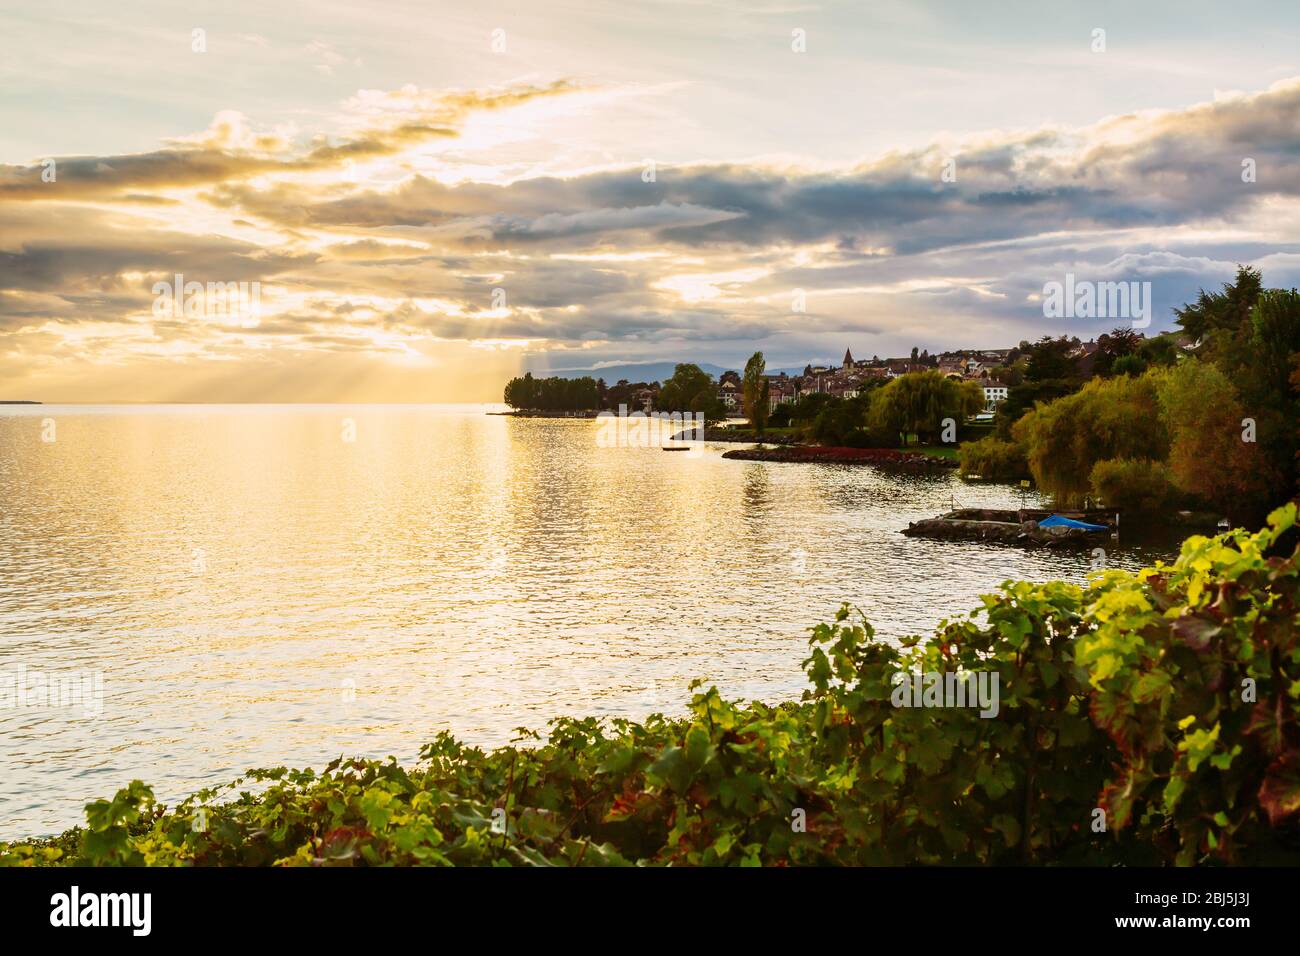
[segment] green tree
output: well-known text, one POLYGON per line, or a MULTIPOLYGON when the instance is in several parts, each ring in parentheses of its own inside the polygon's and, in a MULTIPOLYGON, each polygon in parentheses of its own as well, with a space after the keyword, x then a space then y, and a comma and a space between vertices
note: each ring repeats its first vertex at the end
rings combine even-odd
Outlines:
POLYGON ((1139 512, 1156 513, 1170 506, 1177 499, 1176 491, 1172 483, 1168 466, 1163 462, 1146 459, 1128 459, 1116 458, 1096 462, 1089 475, 1092 492, 1107 506, 1139 512))
POLYGON ((1201 293, 1196 303, 1178 311, 1179 321, 1188 335, 1204 340, 1197 354, 1214 363, 1236 387, 1245 416, 1253 421, 1257 439, 1271 484, 1258 510, 1288 499, 1295 492, 1297 477, 1297 453, 1300 449, 1295 424, 1300 414, 1300 395, 1291 379, 1296 354, 1300 351, 1300 294, 1294 290, 1264 289, 1259 271, 1242 265, 1233 283, 1224 286, 1222 293, 1201 293))
POLYGON ((1161 416, 1170 439, 1169 468, 1176 487, 1235 519, 1259 519, 1266 509, 1273 482, 1258 444, 1242 441, 1244 411, 1235 388, 1219 368, 1210 362, 1187 360, 1164 372, 1156 381, 1161 416))
POLYGON ((1108 379, 1092 379, 1081 391, 1035 408, 1013 427, 1014 437, 1025 446, 1027 460, 1037 484, 1062 506, 1076 505, 1092 491, 1091 472, 1097 462, 1116 458, 1165 460, 1170 442, 1159 414, 1155 381, 1150 375, 1139 378, 1124 376, 1108 379))
POLYGON ((521 377, 512 379, 505 387, 503 400, 513 408, 520 409, 550 411, 582 411, 601 408, 601 389, 596 380, 590 377, 571 379, 562 377, 534 378, 530 372, 521 377))
POLYGON ((742 391, 744 412, 750 424, 760 436, 764 433, 769 416, 769 388, 765 373, 765 360, 762 352, 755 352, 746 363, 742 380, 742 391))
POLYGON ((823 392, 813 392, 801 396, 798 401, 794 403, 789 413, 791 421, 798 422, 812 422, 823 407, 836 400, 830 394, 823 392))
POLYGON ((663 383, 655 405, 658 410, 683 412, 690 411, 692 405, 704 390, 714 388, 712 378, 697 365, 690 363, 676 364, 672 377, 663 383))
POLYGON ((717 386, 713 379, 698 366, 692 363, 682 363, 675 367, 673 376, 663 384, 655 400, 656 409, 661 411, 704 414, 707 424, 724 420, 726 416, 725 406, 717 397, 717 386))
POLYGON ((1011 480, 1028 477, 1029 469, 1023 446, 1015 442, 1005 441, 992 435, 979 440, 963 443, 959 450, 960 474, 964 477, 975 476, 991 480, 1011 480))
MULTIPOLYGON (((1116 367, 1118 362, 1137 353, 1143 341, 1136 331, 1127 327, 1120 327, 1098 337, 1094 365, 1094 373, 1099 375, 1122 374, 1116 367)), ((1134 364, 1130 363, 1125 368, 1132 369, 1134 364)), ((1141 366, 1145 369, 1145 361, 1141 366)))
POLYGON ((1007 397, 997 408, 994 421, 997 435, 1004 440, 1011 440, 1015 423, 1039 404, 1056 400, 1077 391, 1079 386, 1075 381, 1068 379, 1054 379, 1045 381, 1023 381, 1021 384, 1009 387, 1007 397))
POLYGON ((934 369, 900 376, 872 393, 870 419, 874 428, 887 429, 904 437, 914 432, 922 443, 929 443, 940 437, 944 419, 951 418, 959 426, 964 418, 980 410, 984 403, 983 391, 976 383, 955 381, 934 369))
POLYGON ((852 435, 864 426, 866 418, 863 408, 859 404, 841 399, 837 399, 823 405, 813 422, 811 432, 814 439, 822 445, 837 446, 847 446, 852 435))
POLYGON ((1024 376, 1025 380, 1030 383, 1060 380, 1078 380, 1080 376, 1077 359, 1070 354, 1080 346, 1078 337, 1065 337, 1053 338, 1045 335, 1040 341, 1028 347, 1028 356, 1024 376))
POLYGON ((1175 311, 1177 322, 1193 343, 1209 338, 1223 337, 1232 338, 1248 319, 1262 288, 1262 276, 1258 270, 1240 264, 1234 282, 1224 284, 1222 292, 1210 293, 1201 290, 1196 302, 1175 311))
POLYGON ((1148 367, 1161 366, 1172 366, 1182 354, 1178 341, 1177 335, 1169 333, 1145 339, 1139 348, 1138 354, 1148 367))

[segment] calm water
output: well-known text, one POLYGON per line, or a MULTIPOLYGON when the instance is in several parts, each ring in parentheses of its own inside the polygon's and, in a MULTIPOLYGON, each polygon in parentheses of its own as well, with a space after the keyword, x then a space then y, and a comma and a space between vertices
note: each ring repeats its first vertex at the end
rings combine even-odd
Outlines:
MULTIPOLYGON (((925 632, 1007 578, 1083 580, 1088 555, 908 539, 897 533, 908 521, 962 505, 1014 506, 1020 495, 1007 487, 970 487, 953 478, 898 477, 859 467, 723 461, 724 446, 708 445, 700 455, 596 446, 596 423, 488 417, 480 406, 43 406, 0 408, 0 672, 89 678, 86 701, 60 707, 0 697, 0 838, 51 833, 82 820, 82 804, 141 777, 167 802, 255 766, 320 766, 341 753, 413 760, 421 744, 443 728, 484 746, 506 742, 517 725, 539 728, 560 713, 642 716, 653 710, 680 711, 691 678, 707 677, 730 695, 771 699, 798 696, 808 626, 830 618, 842 600, 858 605, 885 636, 925 632)), ((1110 552, 1111 565, 1136 566, 1149 556, 1121 549, 1110 552)))

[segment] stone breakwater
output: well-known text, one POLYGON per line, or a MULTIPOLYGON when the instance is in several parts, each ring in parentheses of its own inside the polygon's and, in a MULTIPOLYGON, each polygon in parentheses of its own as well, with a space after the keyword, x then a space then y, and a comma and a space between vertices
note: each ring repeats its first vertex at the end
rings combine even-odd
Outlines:
POLYGON ((901 533, 907 536, 949 540, 984 541, 1031 547, 1077 547, 1107 540, 1114 532, 1111 515, 1088 515, 1086 521, 1108 524, 1105 532, 1063 527, 1041 528, 1037 520, 1047 516, 1047 511, 986 511, 970 509, 961 509, 935 518, 911 522, 901 533))
POLYGON ((952 460, 918 453, 889 449, 869 449, 811 446, 789 446, 785 447, 741 449, 725 452, 722 458, 753 461, 809 463, 865 464, 911 471, 941 471, 956 468, 958 463, 952 460))

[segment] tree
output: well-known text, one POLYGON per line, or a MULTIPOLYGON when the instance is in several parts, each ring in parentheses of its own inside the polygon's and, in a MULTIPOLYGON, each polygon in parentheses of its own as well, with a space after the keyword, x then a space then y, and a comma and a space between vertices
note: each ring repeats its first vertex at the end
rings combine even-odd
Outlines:
POLYGON ((1028 358, 1024 376, 1026 382, 1038 382, 1079 379, 1078 363, 1071 353, 1080 345, 1079 338, 1062 336, 1055 339, 1045 335, 1040 341, 1032 345, 1027 345, 1028 358))
POLYGON ((813 422, 811 429, 812 437, 821 444, 832 446, 847 446, 853 435, 864 427, 866 419, 863 407, 858 403, 841 399, 836 399, 823 405, 813 422))
POLYGON ((993 379, 1000 384, 1010 387, 1019 386, 1023 381, 1023 367, 1016 365, 1004 365, 993 368, 991 374, 993 379))
POLYGON ((1219 368, 1210 362, 1185 361, 1159 376, 1157 390, 1162 419, 1170 439, 1169 466, 1172 481, 1183 492, 1192 494, 1224 514, 1239 520, 1257 520, 1268 510, 1271 479, 1258 444, 1242 441, 1242 420, 1245 416, 1237 392, 1219 368))
POLYGON ((1208 293, 1201 289, 1196 302, 1175 311, 1177 322, 1189 338, 1194 342, 1223 333, 1231 336, 1243 326, 1253 308, 1262 286, 1262 277, 1260 271, 1240 264, 1234 282, 1224 284, 1222 293, 1208 293))
POLYGON ((967 416, 980 410, 984 403, 983 391, 976 383, 955 381, 935 370, 904 374, 873 392, 871 403, 871 422, 875 428, 885 428, 903 436, 905 444, 907 434, 915 433, 921 442, 929 443, 941 433, 944 418, 952 418, 958 425, 967 416))
POLYGON ((717 396, 716 391, 711 389, 697 394, 696 398, 692 402, 689 410, 695 413, 702 414, 706 425, 713 425, 725 421, 729 415, 726 406, 717 396))
POLYGON ((724 420, 726 416, 725 408, 717 396, 717 387, 712 378, 695 364, 683 363, 676 366, 672 377, 663 384, 655 401, 656 409, 663 411, 704 414, 706 423, 712 423, 724 420))
POLYGON ((1117 458, 1098 461, 1090 471, 1090 482, 1093 491, 1107 507, 1130 510, 1141 513, 1156 513, 1170 506, 1177 498, 1168 467, 1165 463, 1148 459, 1127 459, 1117 458))
POLYGON ((1037 407, 1013 426, 1014 437, 1024 445, 1028 463, 1037 483, 1063 506, 1077 505, 1092 489, 1091 472, 1098 462, 1114 458, 1165 460, 1170 442, 1159 414, 1156 386, 1151 375, 1135 378, 1093 379, 1078 392, 1037 407))
POLYGON ((742 395, 744 412, 751 425, 760 436, 764 433, 769 415, 769 390, 765 372, 765 360, 762 352, 755 352, 746 363, 742 380, 742 395))
POLYGON ((702 391, 714 388, 712 378, 695 364, 683 363, 675 366, 674 372, 670 379, 663 383, 656 404, 657 409, 665 411, 690 411, 692 406, 702 391))
POLYGON ((814 420, 822 408, 835 400, 830 394, 822 392, 814 392, 802 395, 794 404, 790 412, 790 420, 800 422, 810 422, 814 420))
MULTIPOLYGON (((1142 338, 1133 328, 1120 327, 1098 337, 1094 366, 1095 373, 1103 376, 1115 373, 1115 367, 1118 360, 1134 355, 1141 346, 1142 338)), ((1125 368, 1133 368, 1131 362, 1125 368)), ((1141 366, 1145 369, 1145 363, 1141 366)))
POLYGON ((1172 366, 1182 354, 1178 341, 1177 335, 1170 333, 1147 338, 1143 341, 1139 349, 1138 354, 1148 367, 1159 366, 1172 366))
POLYGON ((962 443, 959 451, 960 473, 962 477, 975 476, 991 480, 1012 480, 1026 477, 1029 473, 1023 447, 1017 443, 1000 440, 992 435, 976 441, 962 443))
POLYGON ((1178 312, 1179 320, 1189 335, 1199 332, 1204 341, 1198 353, 1214 363, 1237 389, 1245 416, 1252 419, 1271 486, 1265 496, 1267 505, 1281 503, 1294 493, 1297 477, 1297 453, 1300 449, 1294 421, 1300 416, 1300 393, 1291 379, 1296 353, 1300 351, 1300 294, 1295 290, 1263 289, 1259 271, 1242 266, 1233 284, 1225 285, 1222 293, 1202 293, 1197 303, 1178 312))
POLYGON ((534 378, 530 372, 521 377, 512 379, 505 387, 503 399, 505 403, 516 409, 551 411, 580 411, 593 410, 601 407, 600 389, 596 380, 590 377, 571 379, 562 377, 534 378))

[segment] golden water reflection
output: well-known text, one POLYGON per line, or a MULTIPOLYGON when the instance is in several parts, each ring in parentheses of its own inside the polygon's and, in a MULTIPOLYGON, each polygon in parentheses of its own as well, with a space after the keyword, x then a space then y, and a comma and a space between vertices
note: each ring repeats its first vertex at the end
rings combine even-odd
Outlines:
MULTIPOLYGON (((414 759, 420 745, 445 728, 476 744, 501 744, 520 724, 538 728, 559 714, 629 715, 681 711, 690 679, 704 676, 735 696, 780 699, 800 693, 807 627, 832 615, 842 600, 854 603, 890 638, 928 629, 1007 577, 1083 579, 1085 557, 903 538, 897 530, 951 504, 1013 505, 1019 496, 1004 487, 969 487, 954 479, 889 476, 867 468, 732 462, 714 445, 699 454, 665 454, 654 448, 600 448, 592 421, 524 420, 486 415, 480 406, 38 406, 0 411, 0 670, 102 674, 103 714, 90 718, 72 708, 23 706, 0 710, 0 837, 53 832, 80 820, 82 804, 138 777, 151 782, 166 801, 260 765, 321 765, 341 753, 414 759), (41 441, 46 417, 57 424, 56 441, 41 441)), ((1121 551, 1110 562, 1133 564, 1139 556, 1121 551)))

